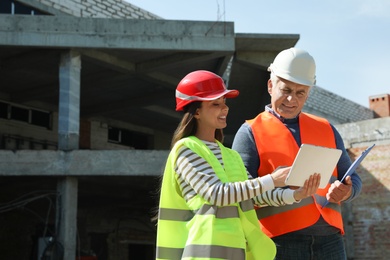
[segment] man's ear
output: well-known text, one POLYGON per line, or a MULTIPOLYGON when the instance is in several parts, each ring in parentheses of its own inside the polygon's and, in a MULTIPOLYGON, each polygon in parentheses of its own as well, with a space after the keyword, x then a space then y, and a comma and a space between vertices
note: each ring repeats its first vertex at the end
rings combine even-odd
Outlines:
POLYGON ((271 95, 272 93, 273 84, 271 79, 269 79, 267 83, 267 89, 269 94, 271 95))

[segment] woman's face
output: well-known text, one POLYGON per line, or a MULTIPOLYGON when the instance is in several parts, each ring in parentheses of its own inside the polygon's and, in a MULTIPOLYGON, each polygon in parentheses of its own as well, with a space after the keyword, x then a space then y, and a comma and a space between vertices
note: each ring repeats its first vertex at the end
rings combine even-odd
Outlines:
POLYGON ((268 91, 271 96, 271 103, 272 109, 278 113, 281 116, 287 119, 295 118, 301 111, 308 97, 310 87, 292 82, 281 78, 278 78, 274 80, 268 80, 268 91))
POLYGON ((205 131, 209 131, 214 137, 215 129, 222 129, 226 127, 227 123, 226 119, 228 114, 229 109, 225 102, 225 98, 223 97, 210 101, 203 101, 200 107, 195 114, 195 118, 197 119, 198 125, 198 130, 205 131))

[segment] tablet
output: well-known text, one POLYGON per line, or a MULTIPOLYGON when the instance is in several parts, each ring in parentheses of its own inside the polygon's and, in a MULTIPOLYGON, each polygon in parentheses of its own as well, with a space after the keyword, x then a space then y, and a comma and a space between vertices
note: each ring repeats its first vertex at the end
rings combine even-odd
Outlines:
POLYGON ((329 182, 331 176, 341 156, 342 152, 341 150, 337 149, 313 145, 307 144, 302 144, 295 158, 292 166, 288 175, 286 179, 286 184, 290 186, 303 186, 305 181, 314 173, 321 173, 321 179, 319 187, 322 189, 326 187, 329 182))

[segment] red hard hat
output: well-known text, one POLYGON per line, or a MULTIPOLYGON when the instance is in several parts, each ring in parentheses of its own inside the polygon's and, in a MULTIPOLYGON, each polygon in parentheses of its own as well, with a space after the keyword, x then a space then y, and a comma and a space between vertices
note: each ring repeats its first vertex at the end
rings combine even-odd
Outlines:
POLYGON ((176 111, 182 111, 185 106, 195 101, 209 101, 217 99, 223 96, 227 98, 236 98, 239 94, 239 90, 228 90, 225 85, 223 79, 219 76, 211 72, 203 70, 199 70, 190 73, 185 76, 179 83, 176 89, 176 111))

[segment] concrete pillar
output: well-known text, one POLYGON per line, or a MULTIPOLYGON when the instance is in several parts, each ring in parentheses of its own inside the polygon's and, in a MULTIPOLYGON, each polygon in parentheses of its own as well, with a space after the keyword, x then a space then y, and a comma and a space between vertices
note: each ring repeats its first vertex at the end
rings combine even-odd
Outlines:
POLYGON ((78 149, 79 143, 80 112, 80 82, 81 62, 81 58, 79 54, 73 51, 69 51, 61 56, 59 76, 60 82, 59 111, 58 133, 59 137, 58 144, 59 150, 69 151, 70 150, 78 149))
MULTIPOLYGON (((58 146, 59 150, 68 151, 79 149, 80 101, 80 82, 81 58, 79 53, 71 50, 61 55, 59 71, 60 88, 59 105, 58 140, 58 146)), ((78 180, 76 177, 65 176, 57 181, 57 189, 59 196, 57 203, 57 212, 56 221, 58 241, 63 247, 63 259, 76 259, 77 225, 78 180)))
POLYGON ((57 183, 57 191, 60 195, 57 201, 57 231, 58 241, 63 247, 63 259, 76 259, 77 233, 77 215, 78 183, 78 179, 74 177, 65 177, 59 179, 57 183))

